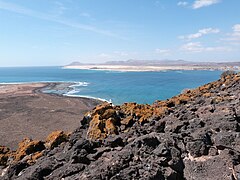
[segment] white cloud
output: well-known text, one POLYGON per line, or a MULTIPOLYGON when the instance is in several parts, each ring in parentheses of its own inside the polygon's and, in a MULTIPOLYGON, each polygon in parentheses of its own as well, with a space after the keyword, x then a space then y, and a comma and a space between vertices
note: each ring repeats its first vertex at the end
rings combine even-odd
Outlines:
POLYGON ((188 4, 188 2, 184 1, 180 1, 176 4, 179 6, 187 6, 188 4))
POLYGON ((165 55, 170 55, 170 52, 172 52, 168 49, 161 49, 157 48, 156 50, 155 48, 155 52, 158 54, 165 55))
POLYGON ((154 2, 154 4, 156 7, 160 7, 161 9, 165 9, 164 5, 159 1, 158 0, 154 2))
POLYGON ((221 46, 208 47, 204 47, 200 42, 191 42, 186 44, 185 44, 180 47, 180 50, 183 51, 193 53, 209 52, 212 52, 226 51, 230 51, 233 50, 229 47, 221 46))
POLYGON ((4 10, 20 14, 31 17, 49 21, 64 25, 70 27, 83 30, 92 32, 103 35, 120 39, 126 40, 126 38, 120 36, 110 31, 105 30, 97 28, 97 27, 89 25, 76 22, 73 22, 66 19, 61 18, 54 16, 53 15, 35 11, 18 5, 13 3, 3 2, 5 1, 0 1, 0 10, 4 10))
POLYGON ((130 53, 122 51, 113 51, 115 52, 107 53, 101 53, 96 57, 103 59, 115 59, 122 58, 126 58, 131 55, 135 53, 131 52, 133 53, 130 53))
POLYGON ((79 16, 90 18, 91 16, 89 13, 83 12, 79 14, 81 15, 79 16))
POLYGON ((221 1, 219 0, 195 0, 195 1, 192 6, 193 9, 197 9, 208 6, 219 3, 221 1))
POLYGON ((191 43, 184 44, 180 49, 184 51, 195 52, 201 52, 202 50, 202 46, 200 42, 189 42, 191 43))
POLYGON ((234 32, 240 32, 240 24, 235 24, 237 25, 234 25, 232 29, 233 29, 234 32))
POLYGON ((53 16, 59 16, 63 14, 64 14, 64 13, 67 9, 62 2, 56 1, 54 3, 56 6, 56 8, 53 12, 56 14, 53 16))
POLYGON ((115 56, 122 56, 122 57, 130 55, 129 54, 129 53, 122 51, 115 51, 113 52, 115 56))
POLYGON ((218 33, 221 31, 219 29, 207 28, 199 30, 199 33, 204 34, 214 33, 218 33))
POLYGON ((232 27, 233 31, 232 36, 238 37, 240 40, 240 24, 237 24, 232 27))
POLYGON ((232 32, 228 34, 226 38, 220 39, 222 40, 231 42, 238 45, 239 43, 240 45, 240 24, 235 24, 232 28, 232 32))
POLYGON ((219 29, 209 28, 204 28, 206 29, 201 29, 196 33, 183 36, 179 36, 180 39, 183 39, 190 40, 202 37, 204 35, 211 34, 215 34, 220 32, 220 31, 219 29))
POLYGON ((104 53, 102 53, 98 55, 98 57, 108 59, 112 58, 112 55, 104 53))

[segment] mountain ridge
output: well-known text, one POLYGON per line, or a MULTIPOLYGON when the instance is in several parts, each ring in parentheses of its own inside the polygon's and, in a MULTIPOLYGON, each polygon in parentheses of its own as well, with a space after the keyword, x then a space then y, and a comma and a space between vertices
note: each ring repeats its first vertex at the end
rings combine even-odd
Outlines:
POLYGON ((215 65, 236 66, 240 66, 240 61, 232 62, 199 62, 180 60, 182 59, 176 60, 140 60, 128 59, 130 60, 120 61, 107 61, 103 63, 84 63, 76 61, 64 66, 72 66, 91 65, 127 65, 140 66, 153 65, 157 66, 172 65, 196 65, 194 66, 201 65, 215 65))

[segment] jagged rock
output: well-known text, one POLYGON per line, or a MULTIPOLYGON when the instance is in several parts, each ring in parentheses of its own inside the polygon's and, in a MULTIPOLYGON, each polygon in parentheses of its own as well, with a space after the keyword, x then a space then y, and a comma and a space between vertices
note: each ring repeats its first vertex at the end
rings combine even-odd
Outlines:
POLYGON ((64 133, 63 131, 55 131, 48 135, 47 139, 46 137, 45 145, 46 147, 52 149, 55 147, 56 147, 62 143, 62 142, 66 142, 68 139, 69 135, 64 133))
POLYGON ((122 138, 118 136, 114 136, 112 137, 110 136, 104 140, 105 142, 104 143, 108 146, 113 147, 124 146, 124 143, 122 138))
POLYGON ((207 155, 208 153, 208 148, 204 142, 200 140, 195 140, 197 141, 189 142, 187 144, 187 150, 190 152, 191 156, 196 157, 200 157, 204 155, 207 155))
POLYGON ((6 154, 11 150, 9 148, 4 146, 0 146, 0 154, 6 154))
POLYGON ((127 116, 127 117, 122 120, 121 119, 121 124, 128 126, 129 126, 133 125, 134 121, 133 117, 131 116, 127 116))
POLYGON ((111 104, 105 104, 98 106, 93 110, 92 114, 92 118, 89 125, 88 133, 88 137, 92 139, 102 139, 106 138, 106 136, 119 133, 118 132, 116 127, 120 124, 120 120, 117 115, 116 110, 111 104))
POLYGON ((83 170, 85 167, 84 165, 80 164, 67 164, 65 165, 64 165, 51 173, 50 175, 46 177, 46 179, 51 180, 58 179, 62 179, 69 176, 76 174, 83 170))
MULTIPOLYGON (((158 101, 151 105, 141 105, 134 103, 126 103, 120 106, 114 106, 108 102, 98 106, 86 115, 81 122, 81 125, 70 135, 69 139, 65 139, 66 142, 59 141, 51 137, 58 137, 63 134, 58 131, 57 136, 49 135, 54 141, 47 140, 47 143, 56 141, 56 145, 51 146, 43 151, 35 146, 39 143, 27 140, 20 146, 23 151, 17 150, 21 154, 17 163, 11 164, 3 176, 4 179, 71 179, 167 179, 176 179, 180 180, 189 179, 228 179, 237 180, 240 176, 240 95, 240 74, 230 74, 219 80, 205 85, 193 90, 188 90, 179 95, 164 101, 158 101), (40 157, 33 164, 31 161, 35 156, 40 157)), ((5 148, 0 149, 0 154, 6 154, 10 151, 5 148)))
POLYGON ((14 156, 15 161, 19 161, 26 156, 37 152, 40 152, 45 149, 44 143, 41 141, 32 140, 28 138, 25 138, 21 143, 20 141, 19 146, 14 156))
POLYGON ((4 146, 0 146, 0 166, 6 166, 8 159, 10 155, 10 149, 4 146))
POLYGON ((18 179, 16 178, 20 175, 21 171, 30 166, 29 165, 27 162, 22 162, 20 161, 16 163, 11 165, 8 167, 6 172, 7 172, 4 178, 5 179, 18 179))
POLYGON ((26 179, 37 180, 42 179, 47 176, 51 174, 52 172, 58 168, 59 168, 64 164, 61 162, 56 161, 56 159, 52 157, 48 157, 43 159, 42 158, 39 160, 37 165, 35 164, 32 166, 30 166, 26 169, 17 174, 18 175, 12 178, 13 179, 26 179))

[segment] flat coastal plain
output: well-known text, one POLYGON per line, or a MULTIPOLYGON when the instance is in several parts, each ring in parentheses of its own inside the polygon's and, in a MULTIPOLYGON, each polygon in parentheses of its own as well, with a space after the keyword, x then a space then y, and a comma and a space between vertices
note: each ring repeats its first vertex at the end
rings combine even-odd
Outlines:
POLYGON ((17 148, 18 143, 24 139, 25 137, 29 137, 33 139, 43 140, 53 131, 58 130, 62 130, 68 132, 75 130, 75 128, 79 126, 79 123, 83 116, 86 112, 92 109, 101 102, 97 100, 86 98, 81 98, 61 96, 52 94, 45 94, 41 92, 41 89, 48 86, 54 86, 58 83, 32 83, 28 84, 1 84, 0 87, 0 145, 9 147, 13 150, 17 148))

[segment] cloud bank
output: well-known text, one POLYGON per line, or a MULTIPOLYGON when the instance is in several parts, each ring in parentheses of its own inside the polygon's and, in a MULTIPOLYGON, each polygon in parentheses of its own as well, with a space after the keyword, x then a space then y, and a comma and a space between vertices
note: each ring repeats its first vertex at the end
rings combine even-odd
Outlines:
POLYGON ((203 36, 209 34, 215 34, 220 32, 220 30, 215 28, 207 28, 203 29, 200 29, 197 33, 181 36, 178 37, 181 39, 190 40, 202 37, 203 36))
POLYGON ((208 6, 219 3, 221 1, 219 0, 197 0, 193 3, 192 7, 193 9, 197 9, 208 6))
POLYGON ((191 42, 186 44, 185 44, 181 46, 180 50, 183 51, 191 53, 195 53, 208 52, 212 52, 227 51, 231 51, 232 49, 228 47, 222 46, 206 47, 205 47, 199 42, 191 42))

